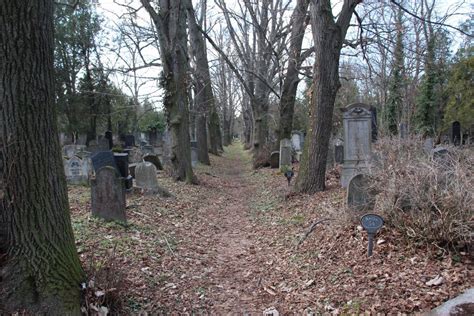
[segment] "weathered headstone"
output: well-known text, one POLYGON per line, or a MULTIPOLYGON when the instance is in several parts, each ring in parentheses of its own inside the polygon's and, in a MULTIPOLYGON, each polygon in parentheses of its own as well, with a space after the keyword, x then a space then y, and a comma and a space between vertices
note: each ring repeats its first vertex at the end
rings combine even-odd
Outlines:
POLYGON ((136 187, 144 190, 144 191, 152 193, 158 191, 158 183, 156 175, 157 171, 156 167, 152 163, 148 162, 142 162, 137 164, 136 163, 135 172, 135 181, 136 187))
POLYGON ((304 137, 302 132, 298 131, 292 131, 291 138, 292 146, 295 151, 302 151, 303 147, 304 137))
POLYGON ((453 145, 458 146, 461 144, 461 126, 460 122, 456 121, 452 123, 451 128, 451 140, 453 144, 453 145))
POLYGON ((127 134, 129 135, 125 135, 124 139, 125 145, 125 147, 131 147, 135 146, 135 136, 131 134, 127 134))
POLYGON ((78 157, 74 156, 69 159, 65 161, 65 171, 66 179, 69 184, 87 184, 89 175, 89 170, 90 166, 87 161, 84 161, 78 157))
POLYGON ((406 139, 408 135, 408 127, 406 123, 402 122, 399 125, 399 135, 401 139, 406 139))
POLYGON ((373 115, 368 105, 360 103, 356 103, 350 105, 343 109, 344 143, 344 163, 341 178, 341 187, 347 187, 349 181, 355 174, 362 173, 367 169, 370 163, 371 152, 373 115))
POLYGON ((148 154, 144 156, 143 159, 145 161, 153 163, 158 170, 163 170, 163 167, 160 160, 158 156, 153 154, 148 154))
POLYGON ((423 144, 423 148, 425 153, 428 154, 430 154, 432 151, 434 147, 434 142, 433 138, 428 138, 430 137, 426 138, 423 144))
POLYGON ((375 198, 373 194, 371 194, 370 185, 367 177, 362 174, 357 174, 350 180, 348 185, 347 192, 347 205, 349 209, 358 213, 372 211, 375 205, 375 198))
POLYGON ((191 159, 192 167, 195 167, 197 165, 198 161, 198 152, 197 148, 191 147, 191 159))
POLYGON ((292 147, 291 140, 287 139, 282 139, 280 142, 280 148, 279 155, 280 153, 279 162, 279 169, 282 171, 287 168, 291 167, 292 161, 292 147))
POLYGON ((341 164, 344 162, 344 146, 341 144, 336 144, 334 147, 334 151, 335 161, 336 163, 341 164))
POLYGON ((114 155, 111 151, 100 151, 96 153, 91 157, 91 158, 94 170, 96 172, 102 168, 108 166, 114 168, 119 173, 118 168, 115 160, 114 155))
POLYGON ((125 186, 123 178, 119 177, 115 168, 109 166, 105 166, 96 171, 96 178, 91 180, 91 199, 92 215, 108 220, 114 220, 126 222, 126 216, 125 209, 126 205, 125 194, 125 186))
POLYGON ((270 167, 273 168, 278 168, 279 166, 279 151, 274 151, 271 153, 270 160, 270 167))

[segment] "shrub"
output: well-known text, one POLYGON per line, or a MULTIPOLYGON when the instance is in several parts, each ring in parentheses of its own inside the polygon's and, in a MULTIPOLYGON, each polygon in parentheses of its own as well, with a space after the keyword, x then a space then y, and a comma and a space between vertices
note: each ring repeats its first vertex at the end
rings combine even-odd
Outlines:
POLYGON ((442 247, 472 247, 474 226, 474 206, 473 179, 474 157, 472 148, 460 148, 448 147, 449 154, 442 158, 435 158, 424 152, 421 139, 408 139, 404 140, 384 138, 378 141, 375 151, 377 158, 370 172, 373 182, 373 188, 377 191, 376 208, 384 216, 387 224, 394 227, 409 239, 426 243, 433 243, 442 247))

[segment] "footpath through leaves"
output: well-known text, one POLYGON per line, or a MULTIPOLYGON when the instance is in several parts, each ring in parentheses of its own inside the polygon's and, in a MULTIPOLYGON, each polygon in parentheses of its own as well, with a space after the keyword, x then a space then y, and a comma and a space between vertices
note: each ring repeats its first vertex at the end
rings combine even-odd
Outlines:
POLYGON ((339 188, 336 177, 329 179, 329 190, 312 196, 290 196, 285 176, 273 169, 252 170, 250 156, 238 144, 229 147, 223 157, 212 157, 212 167, 200 166, 196 169, 201 185, 196 186, 173 182, 161 170, 158 176, 159 183, 173 194, 174 198, 161 198, 157 196, 132 194, 127 197, 128 227, 106 222, 90 217, 90 189, 83 187, 70 188, 70 200, 77 245, 83 264, 90 276, 85 306, 90 311, 135 314, 141 312, 166 313, 204 313, 219 314, 232 313, 260 315, 266 310, 275 309, 282 314, 329 313, 337 314, 371 312, 391 313, 400 312, 410 313, 429 310, 473 285, 472 259, 465 253, 450 255, 435 248, 418 248, 405 244, 396 232, 383 228, 377 237, 373 258, 366 257, 366 233, 344 220, 344 191, 339 188), (298 247, 299 242, 313 222, 325 218, 332 219, 319 223, 298 247))

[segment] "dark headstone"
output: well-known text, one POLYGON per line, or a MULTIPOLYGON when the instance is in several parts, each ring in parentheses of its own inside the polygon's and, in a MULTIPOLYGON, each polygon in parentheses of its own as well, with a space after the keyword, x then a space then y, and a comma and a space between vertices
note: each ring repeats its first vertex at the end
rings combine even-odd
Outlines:
POLYGON ((124 153, 113 153, 116 165, 121 177, 126 178, 128 175, 128 154, 124 153))
POLYGON ((342 145, 335 145, 334 148, 335 162, 339 164, 342 164, 344 161, 344 146, 342 145))
POLYGON ((451 130, 451 139, 452 143, 456 146, 459 146, 461 143, 461 126, 460 122, 456 121, 452 123, 451 130))
POLYGON ((118 173, 118 168, 115 160, 114 155, 111 151, 100 151, 93 154, 91 158, 93 167, 95 171, 96 172, 102 168, 105 167, 113 167, 118 173))
POLYGON ((377 109, 373 106, 370 107, 371 117, 371 136, 372 142, 374 142, 376 141, 378 136, 377 121, 377 109))
POLYGON ((158 156, 153 154, 148 154, 143 157, 144 162, 145 161, 150 162, 159 170, 163 170, 163 167, 160 160, 158 156))
POLYGON ((135 146, 135 136, 131 134, 127 134, 129 135, 125 135, 124 139, 125 147, 131 147, 135 146))
POLYGON ((270 164, 271 168, 278 168, 279 166, 279 151, 275 151, 271 153, 270 160, 270 164))
POLYGON ((348 185, 347 192, 347 204, 350 209, 356 212, 365 212, 372 211, 375 205, 375 198, 370 192, 370 188, 368 178, 362 174, 357 174, 350 180, 348 185))
POLYGON ((106 131, 105 134, 105 138, 108 142, 109 149, 112 149, 113 147, 113 135, 111 131, 106 131))
POLYGON ((125 194, 125 186, 124 179, 117 177, 117 171, 112 167, 106 166, 99 169, 96 173, 96 178, 91 180, 91 199, 92 215, 108 220, 114 220, 126 222, 126 218, 125 209, 126 205, 125 194))

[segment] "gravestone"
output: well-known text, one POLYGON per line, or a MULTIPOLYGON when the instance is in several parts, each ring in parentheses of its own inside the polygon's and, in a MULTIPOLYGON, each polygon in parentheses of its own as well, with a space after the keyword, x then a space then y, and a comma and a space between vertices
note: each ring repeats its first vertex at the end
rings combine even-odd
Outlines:
POLYGON ((129 134, 124 136, 124 141, 126 149, 127 148, 136 146, 135 145, 135 136, 131 134, 129 134))
POLYGON ((341 144, 336 144, 334 147, 334 152, 335 162, 339 164, 342 164, 344 161, 344 146, 341 144))
POLYGON ((344 143, 343 149, 344 161, 341 177, 341 186, 346 187, 353 176, 366 171, 370 164, 372 136, 372 113, 370 110, 370 106, 360 103, 354 103, 343 109, 344 143))
POLYGON ((375 205, 375 199, 374 195, 370 193, 370 185, 367 177, 362 174, 357 174, 350 180, 348 185, 347 192, 347 205, 349 209, 357 213, 372 211, 375 205))
POLYGON ((96 170, 96 178, 91 180, 91 201, 92 215, 108 220, 114 220, 126 222, 126 217, 125 210, 126 206, 125 193, 125 186, 123 178, 118 177, 116 169, 110 166, 106 166, 96 170))
POLYGON ((291 139, 293 150, 297 151, 295 152, 302 151, 303 147, 304 137, 302 132, 298 131, 292 131, 291 138, 291 139))
POLYGON ((111 151, 101 151, 94 153, 91 158, 93 167, 96 173, 97 173, 97 171, 104 167, 111 167, 113 168, 119 173, 117 165, 115 160, 114 155, 111 151))
POLYGON ((169 131, 168 130, 164 130, 166 131, 163 134, 163 163, 166 164, 170 164, 171 160, 171 136, 169 131))
POLYGON ((191 159, 192 167, 195 167, 197 165, 198 161, 198 152, 197 148, 191 147, 191 159))
POLYGON ((451 140, 454 146, 459 146, 461 143, 461 126, 460 122, 456 121, 452 123, 451 130, 451 140))
POLYGON ((399 134, 401 139, 406 139, 408 135, 408 127, 406 123, 402 122, 399 125, 399 134))
POLYGON ((66 179, 69 184, 87 184, 89 176, 89 170, 90 166, 88 162, 84 161, 78 157, 74 156, 69 159, 65 161, 65 171, 66 179))
POLYGON ((132 178, 135 178, 135 170, 137 163, 132 163, 130 164, 129 165, 129 173, 132 178))
POLYGON ((135 171, 135 186, 145 191, 150 193, 154 193, 158 191, 158 183, 156 175, 157 171, 156 167, 152 163, 148 162, 143 162, 136 164, 135 171))
POLYGON ((133 186, 133 181, 131 176, 129 176, 129 169, 128 154, 126 153, 113 153, 116 165, 117 165, 117 169, 121 177, 125 178, 125 185, 126 189, 131 189, 133 186))
POLYGON ((143 156, 143 160, 149 162, 153 163, 157 169, 158 170, 163 170, 163 167, 160 160, 157 155, 150 154, 143 156))
POLYGON ((129 156, 129 163, 135 163, 142 162, 143 154, 142 150, 140 148, 136 147, 132 148, 123 150, 126 152, 128 152, 129 156))
POLYGON ((271 153, 270 160, 270 167, 273 168, 278 168, 279 166, 279 151, 274 151, 271 153))
POLYGON ((428 154, 430 154, 432 151, 434 147, 434 142, 433 138, 428 138, 430 137, 426 138, 423 144, 423 148, 425 153, 428 154))
POLYGON ((279 167, 280 171, 284 171, 283 170, 291 167, 292 159, 292 147, 291 140, 289 139, 282 139, 280 142, 280 148, 279 155, 280 153, 279 160, 279 167))
POLYGON ((105 132, 105 136, 104 138, 108 141, 108 145, 109 149, 112 149, 113 147, 113 135, 111 131, 107 131, 105 132))
POLYGON ((375 142, 377 140, 378 136, 377 114, 377 110, 374 106, 370 106, 371 118, 371 138, 372 142, 375 142))

